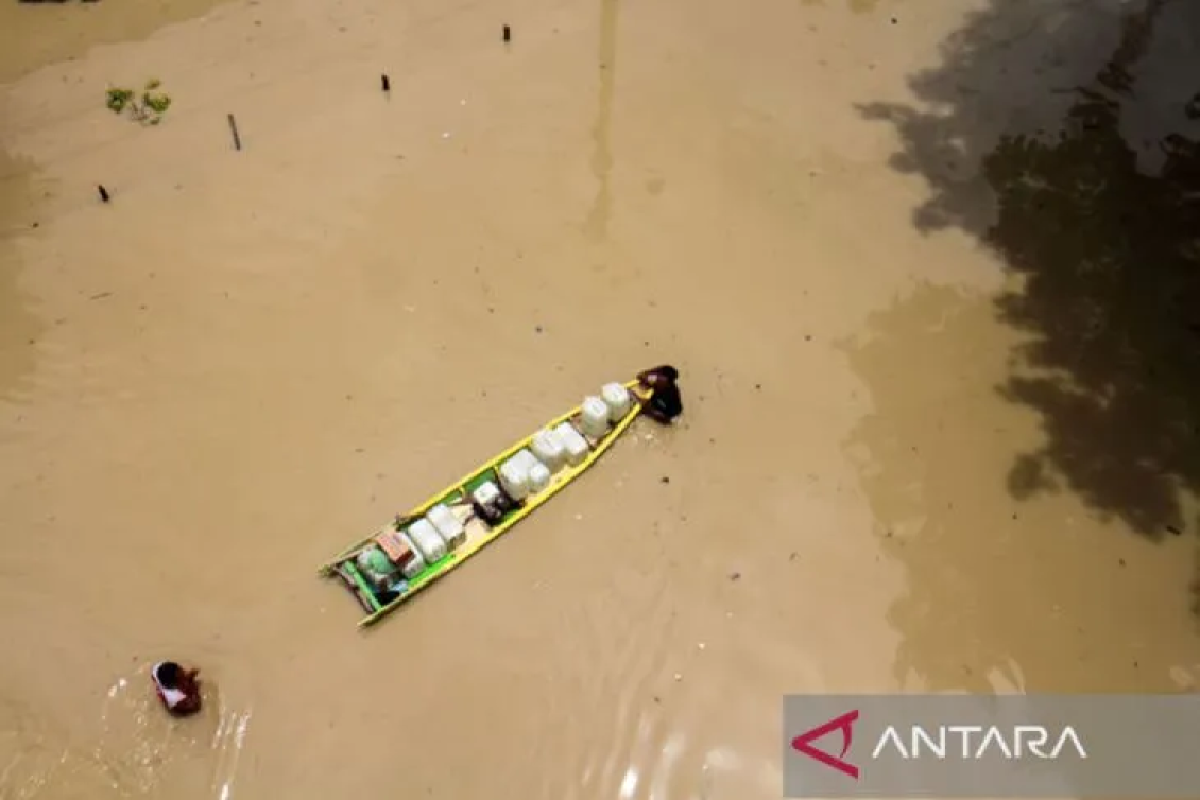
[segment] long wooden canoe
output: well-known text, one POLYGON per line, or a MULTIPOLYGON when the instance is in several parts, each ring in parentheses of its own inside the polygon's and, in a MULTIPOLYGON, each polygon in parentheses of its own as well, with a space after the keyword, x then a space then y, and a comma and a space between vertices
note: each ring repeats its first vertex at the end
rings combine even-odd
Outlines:
POLYGON ((502 465, 521 450, 531 448, 536 432, 524 438, 485 464, 335 556, 319 569, 322 576, 337 577, 358 600, 366 614, 359 622, 360 627, 372 625, 461 564, 488 544, 501 536, 589 469, 630 426, 642 410, 639 400, 650 396, 635 380, 624 384, 634 400, 624 415, 608 423, 606 432, 596 437, 585 435, 580 424, 582 404, 548 423, 544 429, 554 429, 566 421, 582 436, 587 445, 587 452, 576 465, 565 464, 552 475, 548 486, 517 501, 490 522, 480 516, 472 495, 485 483, 502 486, 499 471, 502 465), (414 538, 407 533, 414 522, 421 520, 436 506, 444 506, 461 524, 464 534, 458 544, 437 560, 422 559, 420 551, 413 553, 424 565, 420 571, 405 577, 397 562, 397 549, 414 543, 414 538), (360 565, 360 557, 367 555, 380 559, 375 549, 380 550, 397 570, 393 579, 383 583, 360 565))

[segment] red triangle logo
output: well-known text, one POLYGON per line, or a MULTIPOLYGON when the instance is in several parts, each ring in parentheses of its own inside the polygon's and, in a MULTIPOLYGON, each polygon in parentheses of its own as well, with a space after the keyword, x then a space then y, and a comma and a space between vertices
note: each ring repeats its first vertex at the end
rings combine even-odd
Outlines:
POLYGON ((837 770, 857 780, 860 773, 859 768, 844 759, 853 741, 853 726, 859 717, 859 710, 854 710, 832 719, 793 738, 791 744, 793 749, 822 764, 837 770), (836 730, 841 730, 843 746, 838 757, 813 746, 815 741, 836 730))

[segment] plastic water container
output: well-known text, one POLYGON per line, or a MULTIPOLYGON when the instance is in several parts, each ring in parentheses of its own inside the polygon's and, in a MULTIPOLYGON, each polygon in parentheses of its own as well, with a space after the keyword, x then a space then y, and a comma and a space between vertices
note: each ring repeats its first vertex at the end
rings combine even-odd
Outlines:
POLYGON ((466 539, 466 531, 464 526, 444 504, 437 504, 427 513, 426 518, 434 527, 446 544, 450 552, 458 548, 466 539))
POLYGON ((500 492, 499 488, 492 481, 487 481, 476 488, 472 496, 474 501, 480 505, 485 507, 489 506, 499 498, 500 492))
POLYGON ((502 465, 498 470, 500 482, 508 494, 515 500, 521 500, 529 494, 528 478, 528 470, 524 468, 522 464, 511 459, 502 465))
POLYGON ((529 449, 523 449, 514 454, 511 460, 523 464, 525 469, 531 469, 538 461, 529 449))
POLYGON ((522 449, 500 467, 499 472, 500 481, 506 492, 515 500, 521 500, 529 494, 529 471, 538 461, 528 449, 522 449))
POLYGON ((565 461, 565 453, 564 448, 557 435, 551 430, 542 430, 533 436, 531 443, 531 449, 534 455, 552 474, 560 470, 565 461))
POLYGON ((551 479, 551 473, 548 467, 542 463, 537 463, 529 470, 529 485, 531 493, 535 493, 543 491, 549 486, 551 479))
POLYGON ((411 537, 404 533, 398 534, 408 545, 413 555, 402 568, 402 573, 406 579, 412 579, 426 568, 426 563, 422 555, 422 551, 418 548, 411 537))
POLYGON ((629 390, 622 384, 614 382, 603 386, 601 390, 601 396, 608 409, 608 418, 615 423, 628 413, 632 404, 632 400, 629 390))
POLYGON ((428 563, 436 562, 447 554, 446 544, 431 523, 426 519, 419 519, 408 528, 407 532, 421 554, 428 563))
POLYGON ((555 432, 563 446, 565 459, 570 466, 577 466, 584 461, 589 451, 589 446, 581 434, 568 422, 564 422, 555 428, 555 432))
POLYGON ((584 399, 581 408, 581 417, 580 426, 584 434, 593 438, 598 438, 608 431, 608 406, 601 397, 590 396, 584 399))

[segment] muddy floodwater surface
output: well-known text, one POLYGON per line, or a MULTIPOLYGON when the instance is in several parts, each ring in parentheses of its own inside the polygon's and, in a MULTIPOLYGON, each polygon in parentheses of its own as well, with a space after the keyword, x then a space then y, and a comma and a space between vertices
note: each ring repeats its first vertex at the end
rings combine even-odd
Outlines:
POLYGON ((548 800, 747 800, 780 797, 780 697, 793 692, 1195 691, 1200 669, 1195 587, 1198 388, 1198 12, 1182 0, 632 2, 619 0, 333 2, 5 3, 0 6, 0 640, 0 796, 7 800, 520 796, 548 800), (502 449, 600 385, 664 361, 680 367, 686 412, 671 430, 641 419, 593 471, 455 574, 365 634, 350 596, 314 574, 321 560, 502 449), (172 722, 154 702, 146 671, 163 657, 199 664, 208 694, 201 717, 172 722), (161 126, 141 126, 104 108, 105 89, 152 79, 174 99, 161 126), (226 115, 237 116, 242 149, 232 147, 226 115))

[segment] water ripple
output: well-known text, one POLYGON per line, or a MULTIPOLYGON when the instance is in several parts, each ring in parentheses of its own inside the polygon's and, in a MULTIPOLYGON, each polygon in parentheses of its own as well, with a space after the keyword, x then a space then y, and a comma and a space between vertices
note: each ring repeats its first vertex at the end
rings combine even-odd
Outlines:
POLYGON ((163 714, 143 672, 119 678, 109 688, 100 709, 98 734, 86 739, 53 725, 47 709, 36 708, 30 704, 0 698, 5 724, 0 730, 0 797, 4 800, 42 800, 167 797, 204 797, 223 800, 231 798, 251 716, 250 712, 218 705, 215 730, 210 738, 204 734, 214 722, 208 712, 192 720, 176 721, 163 714))
POLYGON ((220 723, 212 741, 212 749, 217 755, 217 763, 214 772, 211 795, 219 800, 231 800, 239 761, 244 748, 251 715, 249 711, 228 710, 222 707, 220 714, 220 723))

